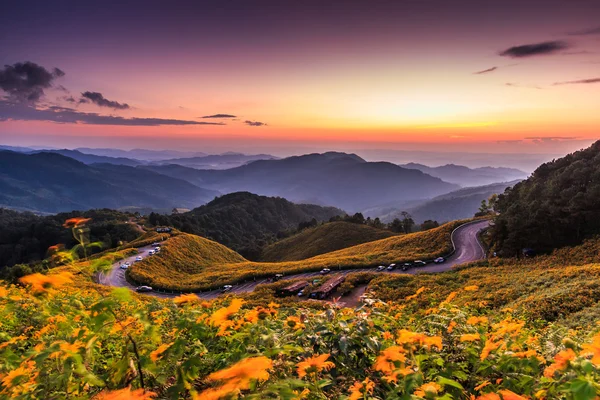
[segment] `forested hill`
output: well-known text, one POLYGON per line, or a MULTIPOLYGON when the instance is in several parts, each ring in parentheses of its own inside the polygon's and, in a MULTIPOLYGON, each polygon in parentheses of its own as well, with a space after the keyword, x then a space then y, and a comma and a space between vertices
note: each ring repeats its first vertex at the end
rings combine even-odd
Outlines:
POLYGON ((514 186, 499 197, 496 207, 499 214, 495 219, 495 225, 492 231, 495 249, 505 256, 517 255, 523 248, 530 248, 538 252, 545 252, 558 247, 580 243, 585 238, 600 233, 600 140, 588 148, 568 155, 564 157, 542 165, 526 180, 514 186))
POLYGON ((244 256, 251 259, 258 257, 263 246, 273 241, 284 232, 297 229, 299 224, 314 219, 318 221, 325 221, 336 215, 345 215, 344 211, 333 207, 324 207, 306 204, 295 204, 283 198, 261 196, 246 192, 237 192, 219 197, 207 204, 185 213, 166 216, 153 213, 149 215, 149 222, 158 225, 169 225, 188 233, 200 235, 218 242, 238 252, 244 256))

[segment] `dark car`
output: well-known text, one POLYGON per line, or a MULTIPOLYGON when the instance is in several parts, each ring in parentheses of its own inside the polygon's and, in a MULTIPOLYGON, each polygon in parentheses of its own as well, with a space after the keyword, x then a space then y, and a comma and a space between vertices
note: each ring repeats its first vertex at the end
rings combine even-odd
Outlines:
POLYGON ((221 290, 222 293, 224 293, 232 290, 233 286, 231 285, 224 285, 222 289, 221 290))
POLYGON ((136 292, 151 292, 153 290, 152 287, 148 286, 139 286, 135 288, 136 292))
POLYGON ((421 267, 426 265, 427 263, 421 260, 417 260, 413 262, 413 265, 416 267, 421 267))
POLYGON ((283 274, 276 274, 273 278, 272 280, 275 282, 278 281, 283 278, 283 274))
POLYGON ((402 266, 402 271, 406 271, 412 267, 412 264, 410 263, 404 263, 402 266))

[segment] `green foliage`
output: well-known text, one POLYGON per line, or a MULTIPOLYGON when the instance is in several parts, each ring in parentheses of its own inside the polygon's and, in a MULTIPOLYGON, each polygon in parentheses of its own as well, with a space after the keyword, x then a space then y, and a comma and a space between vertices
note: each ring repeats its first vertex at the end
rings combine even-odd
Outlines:
POLYGON ((600 154, 600 142, 596 142, 589 148, 566 156, 562 158, 542 165, 526 180, 516 185, 498 197, 495 208, 500 213, 495 219, 495 224, 492 228, 493 246, 498 253, 504 256, 516 256, 525 248, 531 248, 539 252, 547 252, 562 246, 581 243, 586 237, 600 233, 600 154))

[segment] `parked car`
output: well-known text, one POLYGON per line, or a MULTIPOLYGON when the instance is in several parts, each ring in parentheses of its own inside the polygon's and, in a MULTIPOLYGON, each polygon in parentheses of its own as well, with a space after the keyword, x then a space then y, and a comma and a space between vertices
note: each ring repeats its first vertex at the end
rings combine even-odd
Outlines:
POLYGON ((224 293, 232 290, 233 286, 231 285, 224 285, 222 289, 221 290, 222 293, 224 293))
POLYGON ((419 260, 415 260, 413 263, 414 266, 418 267, 425 266, 427 263, 425 261, 419 260))
POLYGON ((328 268, 325 268, 321 270, 320 273, 322 275, 324 275, 329 273, 332 271, 328 268))
POLYGON ((443 263, 446 261, 445 258, 441 257, 439 257, 434 260, 434 263, 438 264, 443 263))
POLYGON ((377 267, 377 271, 382 271, 386 269, 386 267, 382 265, 381 265, 377 267))
POLYGON ((120 269, 124 270, 128 269, 128 266, 125 264, 121 264, 120 267, 120 269))
POLYGON ((148 286, 139 286, 135 288, 136 292, 149 292, 153 290, 152 287, 148 286))
POLYGON ((154 255, 155 254, 155 250, 149 250, 148 254, 150 255, 154 255))
POLYGON ((412 267, 412 264, 410 263, 404 263, 402 267, 402 271, 406 271, 412 267))
POLYGON ((159 252, 161 249, 161 247, 159 246, 155 247, 154 250, 155 252, 159 252))
POLYGON ((391 271, 395 269, 396 265, 397 264, 390 264, 387 268, 388 271, 391 271))
POLYGON ((137 256, 135 259, 136 262, 142 261, 144 259, 140 256, 137 256))
POLYGON ((303 295, 305 294, 304 290, 300 290, 297 295, 299 297, 305 296, 303 295))
POLYGON ((160 245, 161 244, 157 242, 153 242, 155 243, 152 243, 152 247, 156 247, 160 245))
POLYGON ((131 263, 129 262, 125 262, 125 264, 123 264, 127 267, 130 267, 131 265, 131 263))
POLYGON ((283 278, 283 274, 277 274, 273 277, 273 281, 275 282, 278 281, 283 278))

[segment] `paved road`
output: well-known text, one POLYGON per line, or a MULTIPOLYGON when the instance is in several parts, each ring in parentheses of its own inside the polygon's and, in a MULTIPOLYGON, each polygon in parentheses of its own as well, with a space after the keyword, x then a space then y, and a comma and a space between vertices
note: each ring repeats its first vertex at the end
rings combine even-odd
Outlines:
MULTIPOLYGON (((437 273, 450 270, 453 266, 482 259, 486 256, 484 250, 477 237, 478 232, 490 225, 488 220, 478 221, 462 225, 451 234, 456 250, 454 254, 441 264, 429 264, 425 266, 404 271, 399 269, 389 272, 381 272, 382 274, 395 273, 415 274, 420 273, 437 273)), ((114 264, 112 269, 107 275, 101 274, 99 278, 99 283, 106 285, 118 287, 128 287, 134 291, 135 287, 125 280, 125 270, 120 269, 120 264, 128 261, 133 264, 138 255, 144 257, 148 256, 148 252, 153 246, 140 247, 137 254, 114 264)), ((267 278, 242 284, 235 285, 229 293, 244 293, 253 291, 258 284, 270 283, 267 278)), ((320 276, 320 272, 308 272, 287 276, 282 279, 286 280, 301 278, 312 278, 320 276)), ((374 272, 377 268, 362 268, 337 271, 332 271, 332 275, 338 273, 345 274, 359 272, 374 272)), ((207 299, 217 298, 221 293, 220 289, 207 292, 197 293, 200 298, 207 299)), ((175 297, 179 294, 155 292, 146 293, 158 297, 175 297)))

